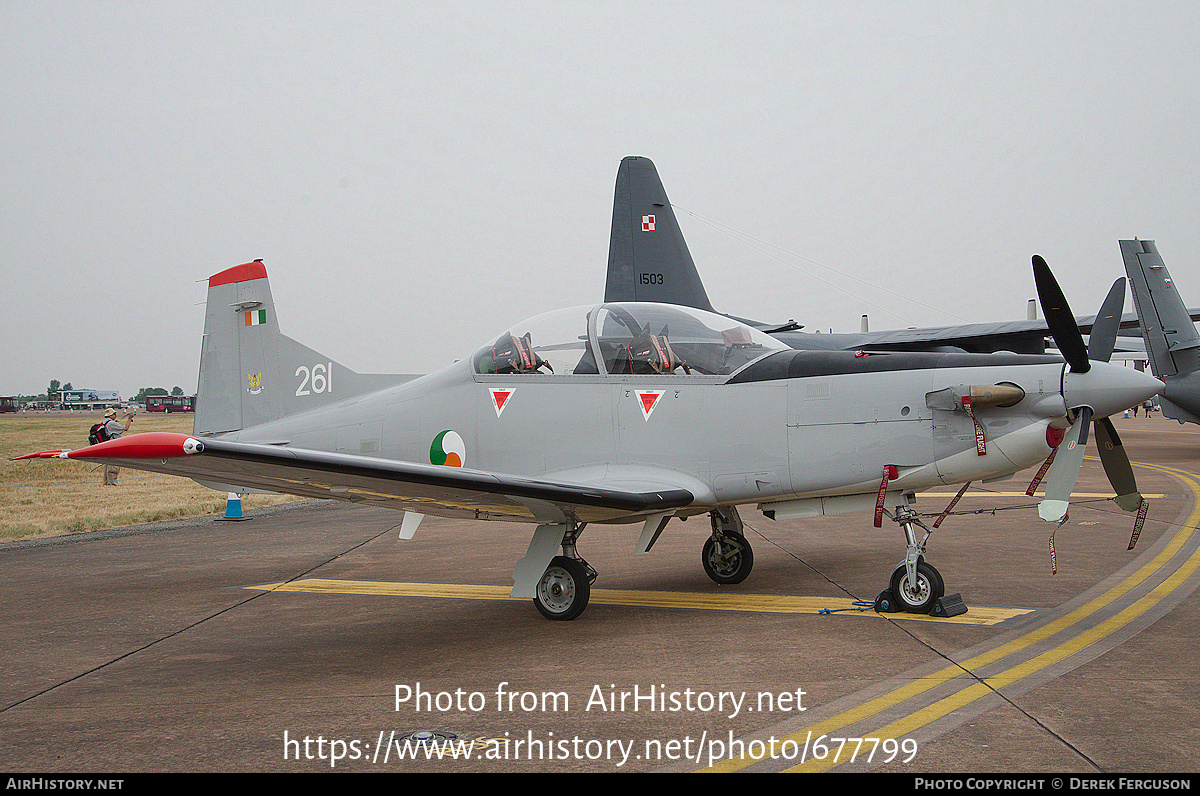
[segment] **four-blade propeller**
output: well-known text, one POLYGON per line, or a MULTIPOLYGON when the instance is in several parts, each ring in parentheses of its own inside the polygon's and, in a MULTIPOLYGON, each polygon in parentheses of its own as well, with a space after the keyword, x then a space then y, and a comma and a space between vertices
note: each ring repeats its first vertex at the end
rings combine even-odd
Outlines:
POLYGON ((1101 384, 1089 384, 1077 378, 1092 371, 1095 362, 1107 363, 1113 351, 1124 304, 1125 278, 1120 278, 1114 283, 1095 320, 1090 337, 1090 346, 1086 345, 1063 293, 1044 259, 1036 254, 1033 258, 1033 268, 1039 299, 1051 334, 1069 369, 1063 376, 1063 395, 1071 425, 1052 456, 1053 461, 1046 476, 1045 498, 1039 505, 1039 514, 1045 521, 1060 521, 1067 514, 1070 496, 1079 474, 1087 442, 1089 425, 1094 419, 1101 462, 1109 480, 1116 492, 1118 506, 1127 511, 1136 511, 1142 503, 1130 463, 1108 413, 1115 410, 1108 401, 1103 408, 1092 405, 1094 397, 1102 396, 1101 384), (1068 377, 1083 382, 1068 390, 1068 377))

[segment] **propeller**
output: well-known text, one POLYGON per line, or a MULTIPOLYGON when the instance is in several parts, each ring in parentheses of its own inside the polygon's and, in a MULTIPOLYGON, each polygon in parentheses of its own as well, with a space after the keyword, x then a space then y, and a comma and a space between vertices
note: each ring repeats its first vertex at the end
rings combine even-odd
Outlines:
MULTIPOLYGON (((1142 498, 1138 490, 1130 462, 1112 421, 1107 416, 1095 420, 1097 449, 1106 474, 1117 495, 1116 502, 1124 511, 1133 512, 1139 508, 1142 498)), ((1093 325, 1088 347, 1089 355, 1094 359, 1106 362, 1110 360, 1115 343, 1123 310, 1126 280, 1123 276, 1115 281, 1093 325)))
POLYGON ((1094 360, 1106 362, 1110 360, 1118 333, 1124 305, 1126 278, 1121 276, 1113 284, 1101 307, 1092 327, 1087 350, 1089 357, 1094 360))
POLYGON ((1035 283, 1042 309, 1050 332, 1060 352, 1074 373, 1087 373, 1091 367, 1087 348, 1063 292, 1045 260, 1039 255, 1034 255, 1032 260, 1035 283))
POLYGON ((1058 447, 1051 455, 1053 461, 1046 475, 1045 499, 1039 504, 1039 514, 1045 521, 1060 521, 1067 513, 1070 498, 1081 468, 1090 426, 1094 420, 1101 461, 1107 476, 1117 494, 1117 504, 1126 511, 1136 511, 1144 500, 1138 491, 1130 462, 1109 415, 1134 392, 1155 389, 1149 382, 1138 384, 1129 376, 1117 373, 1107 364, 1114 348, 1124 304, 1125 277, 1115 280, 1093 324, 1089 345, 1085 344, 1065 297, 1044 258, 1034 255, 1033 270, 1040 303, 1051 334, 1069 369, 1063 376, 1063 396, 1071 424, 1058 447), (1105 363, 1102 368, 1094 368, 1095 363, 1105 363), (1106 372, 1088 376, 1093 370, 1106 372))

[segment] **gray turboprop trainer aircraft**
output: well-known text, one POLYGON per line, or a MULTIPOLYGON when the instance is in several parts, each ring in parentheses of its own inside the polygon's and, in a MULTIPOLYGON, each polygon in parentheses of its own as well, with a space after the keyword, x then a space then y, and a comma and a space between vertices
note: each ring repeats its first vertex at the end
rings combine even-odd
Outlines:
MULTIPOLYGON (((738 512, 749 505, 778 520, 874 509, 876 526, 885 514, 903 527, 907 550, 888 586, 904 610, 929 613, 945 591, 941 575, 924 560, 928 530, 911 506, 921 489, 1005 477, 1058 454, 1048 473, 1044 517, 1061 518, 1079 470, 1091 418, 1108 441, 1117 440, 1105 418, 1157 393, 1162 383, 1143 373, 1106 363, 1107 351, 1086 349, 1056 282, 1041 257, 1033 260, 1041 300, 1067 361, 1047 355, 798 351, 741 322, 693 308, 651 303, 608 303, 551 312, 510 328, 453 365, 418 378, 359 376, 281 334, 262 261, 234 267, 210 277, 194 434, 138 433, 73 451, 45 451, 18 458, 64 457, 185 476, 222 491, 266 490, 403 509, 400 538, 412 538, 424 514, 525 522, 535 525, 526 554, 515 566, 513 596, 530 598, 549 619, 574 619, 585 609, 596 574, 577 552, 584 525, 643 523, 634 554, 648 553, 671 518, 709 514, 712 529, 702 548, 703 567, 716 584, 741 583, 750 572, 754 557, 738 512)), ((1119 441, 1104 460, 1119 494, 1140 500, 1119 441)))

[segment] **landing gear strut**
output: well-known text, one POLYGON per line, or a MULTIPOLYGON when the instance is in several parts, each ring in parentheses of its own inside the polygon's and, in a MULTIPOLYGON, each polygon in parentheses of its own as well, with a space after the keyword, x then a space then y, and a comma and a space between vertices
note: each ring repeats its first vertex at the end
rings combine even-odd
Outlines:
POLYGON ((930 613, 939 599, 944 596, 944 582, 938 571, 924 560, 926 544, 931 532, 920 518, 917 512, 906 506, 896 507, 894 515, 888 513, 889 517, 902 526, 907 541, 907 554, 904 562, 897 566, 890 579, 890 592, 899 608, 912 613, 930 613), (925 535, 918 540, 914 525, 925 529, 925 535))
POLYGON ((750 545, 742 533, 743 526, 735 507, 727 507, 710 512, 710 516, 713 532, 703 546, 702 561, 706 574, 716 583, 722 585, 740 583, 749 575, 753 567, 753 553, 750 545))

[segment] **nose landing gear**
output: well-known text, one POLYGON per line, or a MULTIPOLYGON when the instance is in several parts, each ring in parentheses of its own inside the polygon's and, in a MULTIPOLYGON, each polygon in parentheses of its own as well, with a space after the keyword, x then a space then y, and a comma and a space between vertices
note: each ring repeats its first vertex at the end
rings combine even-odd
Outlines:
POLYGON ((905 533, 907 548, 905 560, 895 568, 891 576, 888 589, 879 595, 875 604, 877 611, 892 612, 898 611, 939 616, 951 616, 965 612, 966 608, 958 594, 945 597, 944 581, 938 571, 924 560, 927 541, 932 532, 920 518, 917 512, 907 506, 898 506, 893 514, 885 512, 894 521, 901 525, 905 533), (918 539, 914 526, 919 526, 925 530, 924 536, 918 539))
POLYGON ((899 606, 906 612, 927 614, 931 612, 935 603, 944 593, 944 584, 941 576, 936 569, 922 560, 917 563, 915 576, 910 576, 907 565, 900 565, 894 570, 890 582, 890 589, 899 606))

